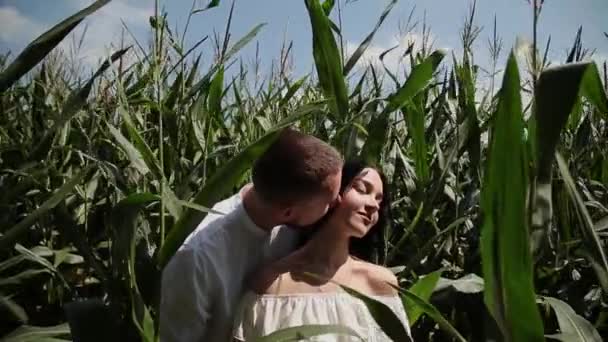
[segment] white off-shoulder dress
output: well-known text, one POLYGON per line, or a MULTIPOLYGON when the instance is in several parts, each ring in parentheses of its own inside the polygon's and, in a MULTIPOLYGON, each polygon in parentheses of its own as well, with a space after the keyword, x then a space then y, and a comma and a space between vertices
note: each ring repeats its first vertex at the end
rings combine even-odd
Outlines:
MULTIPOLYGON (((253 292, 247 292, 242 300, 236 315, 234 334, 235 339, 241 341, 253 341, 257 338, 282 329, 311 324, 337 324, 346 326, 352 329, 367 342, 379 342, 392 341, 379 327, 362 301, 344 292, 318 293, 284 294, 257 294, 253 292)), ((390 307, 403 324, 407 332, 411 336, 408 319, 400 298, 396 295, 388 296, 370 296, 390 307)), ((310 338, 305 341, 326 342, 340 342, 361 341, 356 338, 344 335, 327 334, 310 338)))

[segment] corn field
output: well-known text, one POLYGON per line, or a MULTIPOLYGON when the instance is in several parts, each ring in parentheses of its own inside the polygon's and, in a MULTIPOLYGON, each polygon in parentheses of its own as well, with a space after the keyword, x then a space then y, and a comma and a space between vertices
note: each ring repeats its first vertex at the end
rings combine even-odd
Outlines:
MULTIPOLYGON (((149 46, 123 46, 88 76, 71 72, 55 47, 82 21, 111 0, 98 0, 41 35, 14 58, 0 57, 0 331, 3 341, 126 340, 157 341, 159 287, 162 268, 215 202, 232 194, 249 180, 249 168, 283 127, 294 126, 335 146, 347 158, 359 157, 382 166, 392 188, 392 221, 386 238, 387 264, 397 275, 415 341, 601 341, 608 338, 608 108, 606 66, 590 62, 579 33, 562 65, 549 65, 545 49, 535 39, 525 57, 504 48, 495 31, 491 47, 495 68, 505 71, 502 79, 493 76, 490 89, 480 86, 480 71, 474 60, 473 44, 478 37, 474 3, 461 31, 462 53, 447 53, 428 44, 408 47, 401 60, 406 73, 394 73, 380 62, 367 65, 362 57, 397 0, 384 1, 385 11, 354 53, 344 56, 334 1, 304 0, 310 21, 315 73, 297 79, 289 71, 289 43, 263 81, 257 81, 238 53, 264 29, 262 23, 240 38, 230 35, 231 10, 224 35, 204 36, 196 46, 182 46, 158 6, 150 24, 153 40, 149 46), (208 61, 193 53, 200 45, 215 57, 208 61), (125 62, 135 49, 142 56, 131 63, 125 62), (500 54, 509 56, 505 65, 496 65, 500 54)), ((362 294, 354 292, 372 309, 381 327, 394 341, 405 341, 396 317, 362 294)), ((192 11, 191 17, 230 3, 212 1, 204 11, 192 11)), ((535 0, 531 10, 535 19, 540 16, 543 2, 535 0)), ((268 336, 263 341, 294 340, 268 336)))

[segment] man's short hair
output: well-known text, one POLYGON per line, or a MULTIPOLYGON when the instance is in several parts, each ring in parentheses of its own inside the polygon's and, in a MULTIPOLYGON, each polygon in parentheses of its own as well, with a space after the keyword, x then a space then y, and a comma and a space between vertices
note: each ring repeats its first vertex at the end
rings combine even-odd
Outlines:
POLYGON ((325 191, 330 191, 327 182, 329 176, 337 174, 342 168, 343 160, 340 154, 330 145, 315 137, 297 131, 287 127, 279 135, 275 141, 254 164, 252 171, 253 182, 257 193, 266 201, 276 204, 292 204, 321 194, 325 191))

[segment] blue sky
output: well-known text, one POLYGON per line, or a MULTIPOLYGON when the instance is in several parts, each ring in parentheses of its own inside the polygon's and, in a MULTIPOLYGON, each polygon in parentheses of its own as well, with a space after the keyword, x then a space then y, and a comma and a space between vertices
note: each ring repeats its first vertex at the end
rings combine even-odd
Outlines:
MULTIPOLYGON (((267 69, 272 59, 277 59, 284 38, 293 42, 294 71, 297 76, 312 71, 311 35, 310 24, 303 0, 236 0, 232 31, 233 42, 259 23, 268 23, 258 37, 262 65, 267 69)), ((374 62, 379 53, 399 43, 403 48, 408 40, 420 43, 423 18, 430 27, 434 47, 450 49, 460 53, 460 32, 472 0, 399 0, 376 36, 366 58, 374 62), (402 31, 413 8, 413 19, 419 23, 413 32, 404 37, 402 31)), ((597 50, 595 60, 602 61, 608 59, 608 41, 603 32, 608 31, 608 23, 603 20, 608 14, 608 0, 551 0, 545 2, 540 21, 539 38, 543 45, 550 34, 552 41, 549 58, 557 62, 563 62, 579 26, 583 24, 583 45, 597 50)), ((57 22, 89 4, 93 0, 0 0, 0 52, 11 50, 14 56, 31 40, 57 22)), ((154 0, 114 0, 84 22, 88 27, 83 46, 77 57, 85 64, 93 65, 108 52, 107 47, 120 41, 121 18, 144 46, 150 39, 148 19, 154 8, 154 0)), ((502 61, 518 37, 531 40, 532 24, 531 5, 525 0, 478 0, 475 24, 483 28, 474 48, 477 63, 485 67, 489 64, 488 39, 492 33, 493 21, 496 14, 498 32, 504 42, 502 61)), ((344 39, 347 50, 352 52, 373 27, 388 1, 376 0, 341 0, 344 39)), ((231 2, 222 0, 220 6, 192 17, 186 46, 190 46, 206 35, 223 34, 231 2)), ((172 29, 182 32, 193 0, 164 0, 160 4, 168 13, 168 20, 172 29)), ((213 58, 213 46, 211 38, 198 49, 207 60, 213 58)), ((254 62, 255 42, 241 52, 244 62, 254 62)), ((388 67, 396 68, 398 53, 387 58, 388 67)), ((209 0, 197 0, 197 7, 204 7, 209 0)), ((66 40, 61 46, 68 49, 72 40, 66 40)), ((80 34, 86 25, 81 24, 75 33, 80 34)))

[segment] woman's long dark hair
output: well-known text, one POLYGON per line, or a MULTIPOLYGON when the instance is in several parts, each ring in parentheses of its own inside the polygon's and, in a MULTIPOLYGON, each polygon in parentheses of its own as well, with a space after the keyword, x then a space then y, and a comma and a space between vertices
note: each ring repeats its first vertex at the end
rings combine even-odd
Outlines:
MULTIPOLYGON (((359 160, 354 160, 350 161, 346 161, 343 167, 340 190, 342 196, 349 188, 354 179, 366 168, 371 168, 377 171, 383 183, 383 199, 380 205, 378 213, 379 215, 377 223, 361 238, 351 238, 350 245, 350 254, 360 259, 377 264, 384 264, 386 257, 386 232, 391 220, 391 216, 390 207, 391 199, 386 178, 379 168, 359 160)), ((301 241, 301 245, 305 244, 334 211, 330 211, 321 219, 309 233, 304 235, 301 241)))

